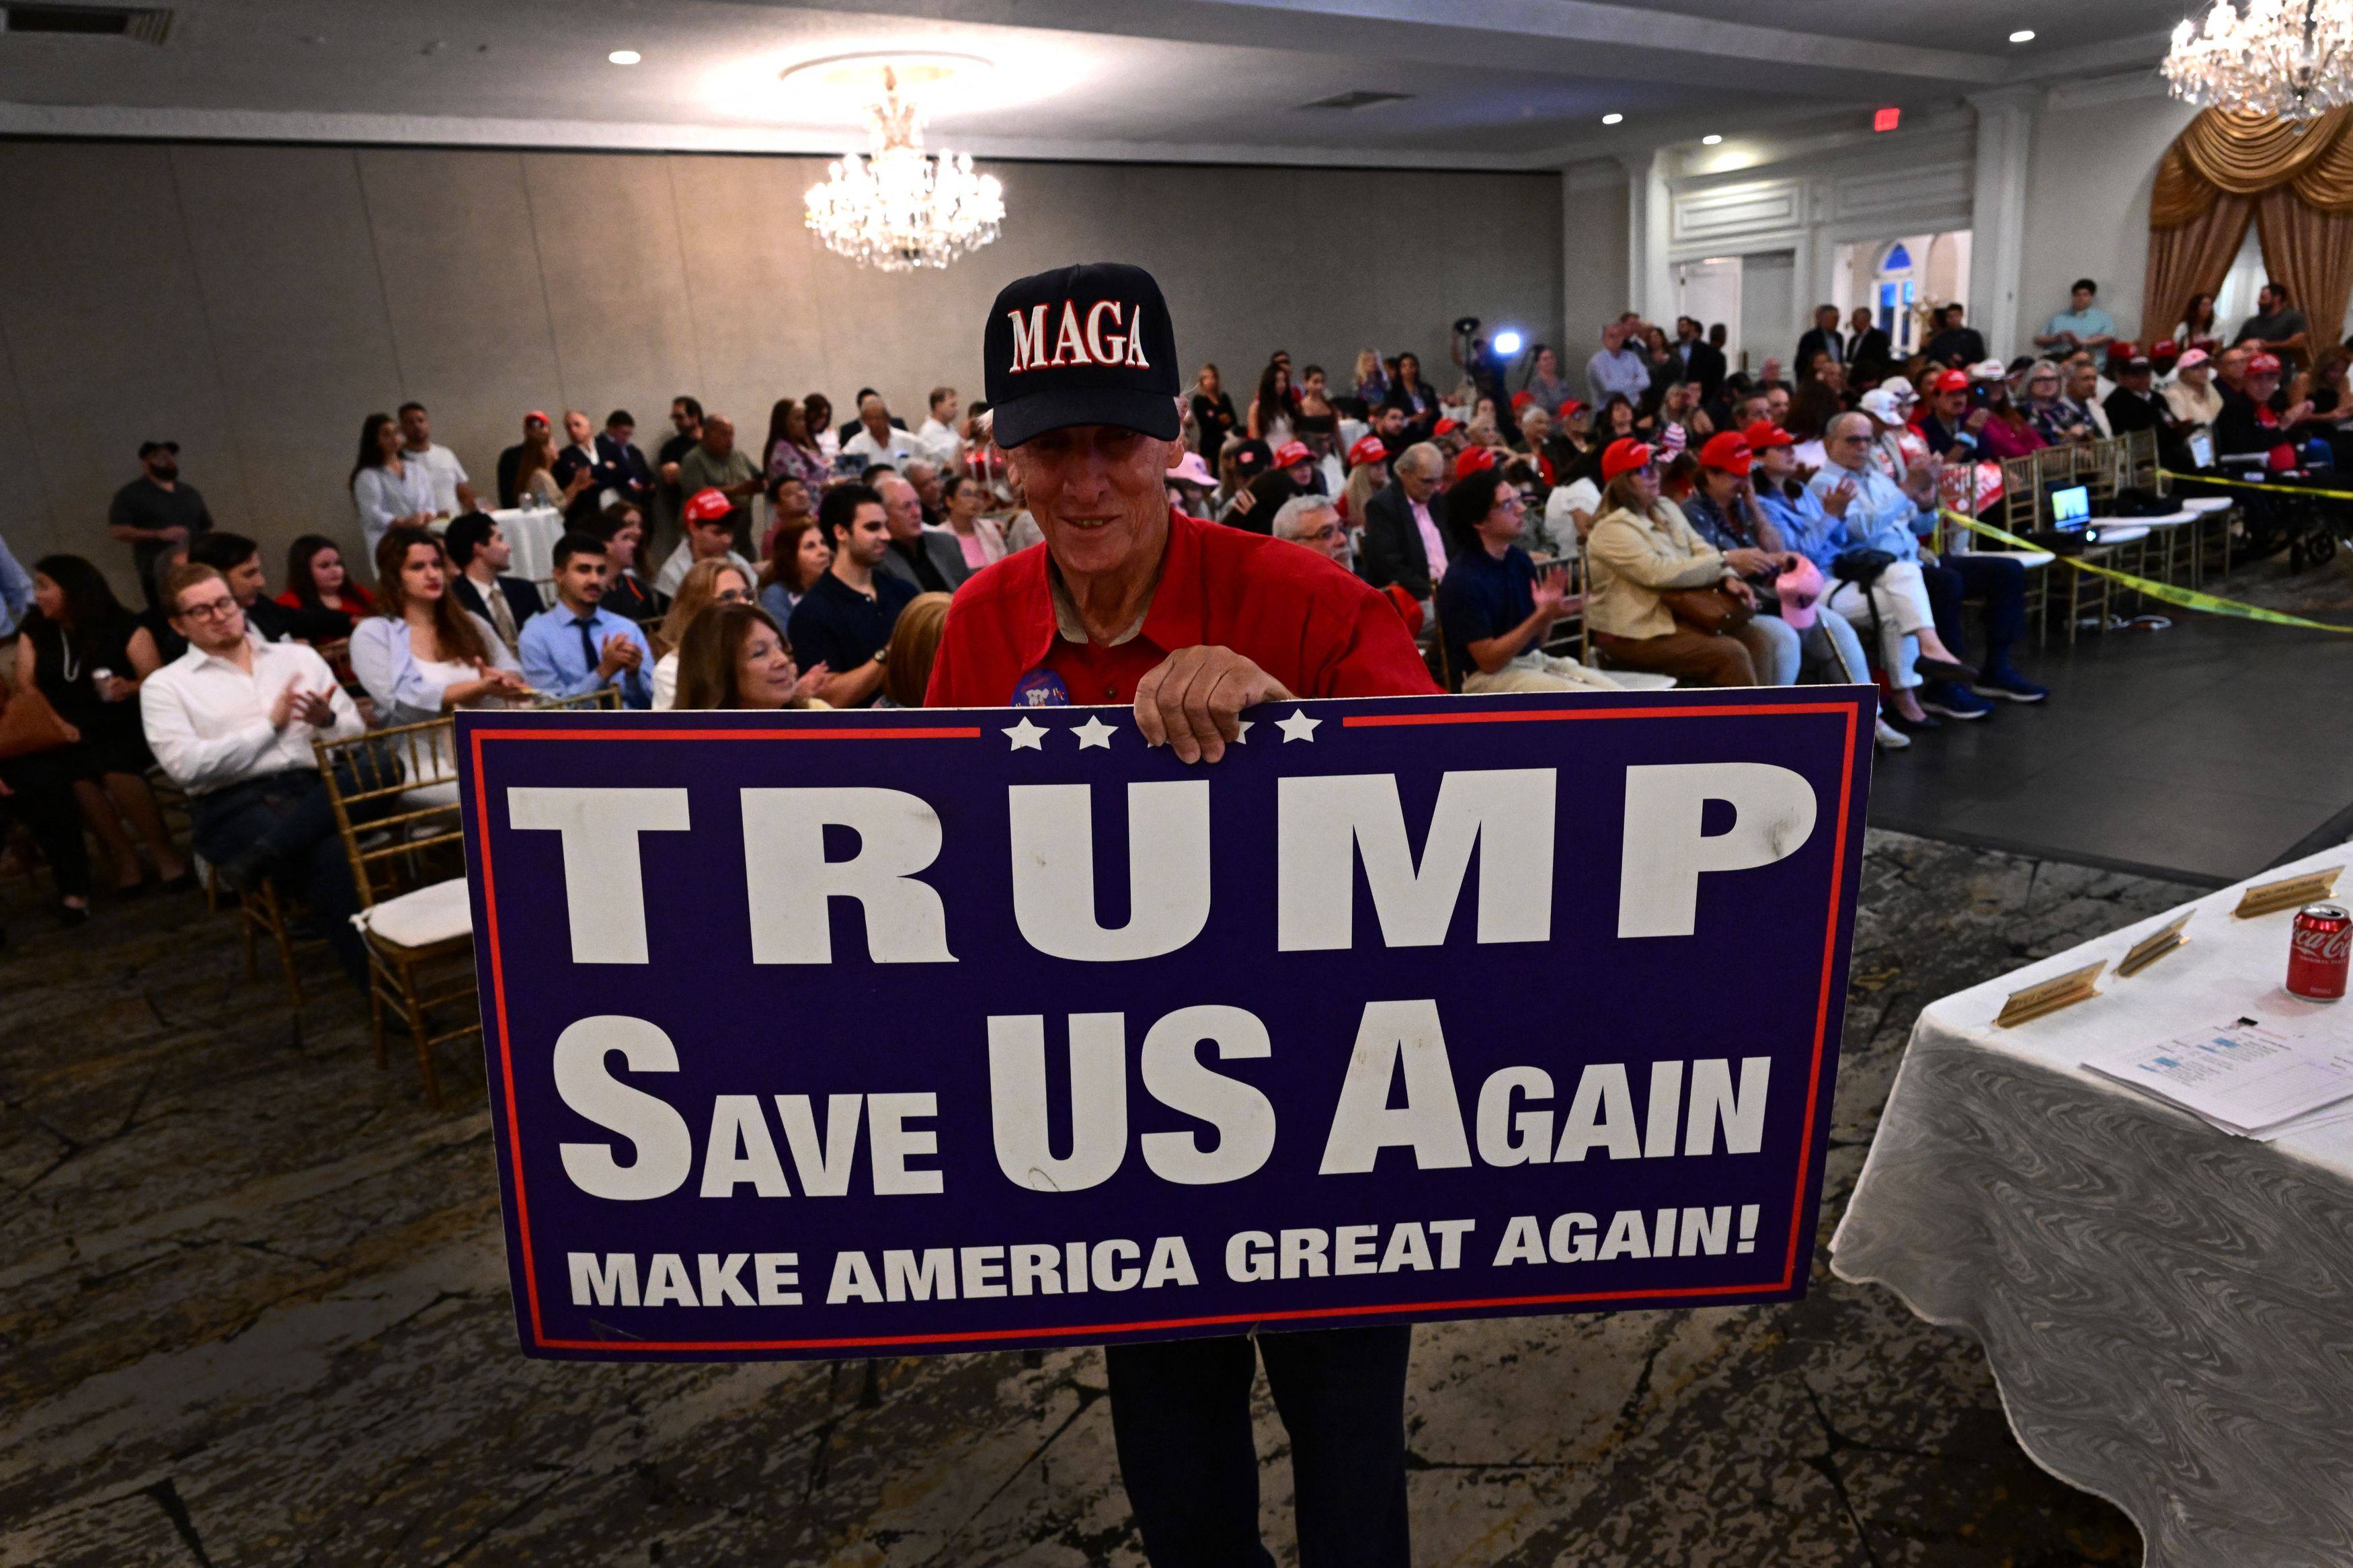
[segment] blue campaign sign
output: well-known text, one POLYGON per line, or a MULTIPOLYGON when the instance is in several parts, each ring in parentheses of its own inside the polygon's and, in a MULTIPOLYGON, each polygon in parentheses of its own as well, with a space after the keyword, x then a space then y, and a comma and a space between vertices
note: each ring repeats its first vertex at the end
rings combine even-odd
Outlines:
POLYGON ((488 1062, 517 1318, 527 1352, 564 1357, 725 1359, 944 1351, 1341 1323, 1772 1300, 1803 1293, 1820 1184, 1864 816, 1873 703, 1867 688, 1303 701, 1254 710, 1243 743, 1209 766, 1145 748, 1129 709, 666 714, 461 713, 458 721, 488 1062))

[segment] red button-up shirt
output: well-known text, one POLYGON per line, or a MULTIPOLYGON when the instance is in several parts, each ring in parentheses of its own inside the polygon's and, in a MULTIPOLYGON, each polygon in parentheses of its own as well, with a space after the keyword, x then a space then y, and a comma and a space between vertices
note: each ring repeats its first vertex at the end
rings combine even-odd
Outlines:
POLYGON ((990 565, 959 588, 949 611, 926 696, 927 707, 1005 706, 1026 676, 1050 671, 1074 704, 1131 703, 1141 679, 1177 649, 1198 645, 1229 647, 1303 698, 1435 694, 1437 689, 1393 603, 1325 557, 1299 544, 1189 518, 1172 510, 1166 550, 1159 579, 1138 634, 1115 646, 1076 642, 1059 635, 1044 546, 1031 547, 990 565))

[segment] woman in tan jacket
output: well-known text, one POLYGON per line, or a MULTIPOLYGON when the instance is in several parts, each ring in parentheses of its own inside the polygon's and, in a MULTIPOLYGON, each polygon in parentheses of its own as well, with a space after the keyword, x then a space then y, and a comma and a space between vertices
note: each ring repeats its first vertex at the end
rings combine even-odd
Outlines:
POLYGON ((1607 448, 1601 465, 1605 484, 1599 514, 1585 543, 1588 579, 1587 624, 1606 667, 1666 673, 1687 684, 1713 687, 1757 685, 1757 664, 1745 636, 1705 633, 1678 622, 1661 595, 1671 591, 1719 587, 1754 610, 1755 596, 1742 577, 1776 571, 1778 562, 1766 552, 1746 549, 1717 552, 1693 531, 1677 507, 1662 498, 1651 446, 1623 438, 1607 448))

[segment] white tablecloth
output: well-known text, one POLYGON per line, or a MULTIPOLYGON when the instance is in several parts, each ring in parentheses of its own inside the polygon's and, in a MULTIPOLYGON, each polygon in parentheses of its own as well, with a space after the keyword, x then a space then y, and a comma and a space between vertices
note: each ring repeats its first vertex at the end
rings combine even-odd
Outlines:
MULTIPOLYGON (((2160 916, 1933 1005, 1920 1016, 1861 1178, 1832 1246, 1838 1276, 1891 1286, 1925 1319, 1972 1331, 1983 1342, 2021 1447, 2055 1476, 2120 1505, 2142 1529, 2147 1568, 2257 1568, 2353 1563, 2353 1123, 2271 1143, 2239 1139, 2080 1069, 2084 1058, 2253 1014, 2317 1023, 2353 1039, 2353 1003, 2304 1004, 2283 989, 2292 911, 2238 921, 2235 889, 2198 900, 2185 946, 2130 979, 2116 979, 2112 962, 2172 916, 2160 916), (2105 957, 2102 996, 2005 1031, 1990 1023, 2012 990, 2105 957)), ((2353 860, 2353 847, 2339 847, 2253 879, 2353 860)))
POLYGON ((553 508, 503 509, 491 513, 513 552, 508 574, 539 583, 549 579, 554 575, 553 551, 563 532, 563 511, 553 508))

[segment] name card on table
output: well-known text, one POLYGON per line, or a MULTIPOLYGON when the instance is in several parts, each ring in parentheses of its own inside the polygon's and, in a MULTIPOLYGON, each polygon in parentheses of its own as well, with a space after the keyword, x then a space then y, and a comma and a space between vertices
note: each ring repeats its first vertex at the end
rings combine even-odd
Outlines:
POLYGON ((2329 897, 2343 869, 2342 866, 2323 868, 2269 883, 2252 886, 2243 890, 2240 902, 2232 911, 2235 918, 2252 918, 2302 906, 2329 897))
POLYGON ((2100 994, 2094 983, 2105 966, 2105 961, 2100 961, 2012 993, 1995 1019, 1996 1026, 2011 1027, 2100 994))
POLYGON ((2186 943, 2182 931, 2195 910, 2186 910, 2175 919, 2132 946, 2117 964, 2116 973, 2119 978, 2130 977, 2186 943))
POLYGON ((793 713, 459 714, 459 732, 490 1087, 516 1314, 528 1354, 595 1359, 821 1357, 1238 1332, 1244 1330, 1792 1299, 1807 1283, 1838 1048, 1870 762, 1871 692, 1812 689, 1314 701, 1264 707, 1221 763, 1188 767, 1145 745, 1126 708, 793 713))

